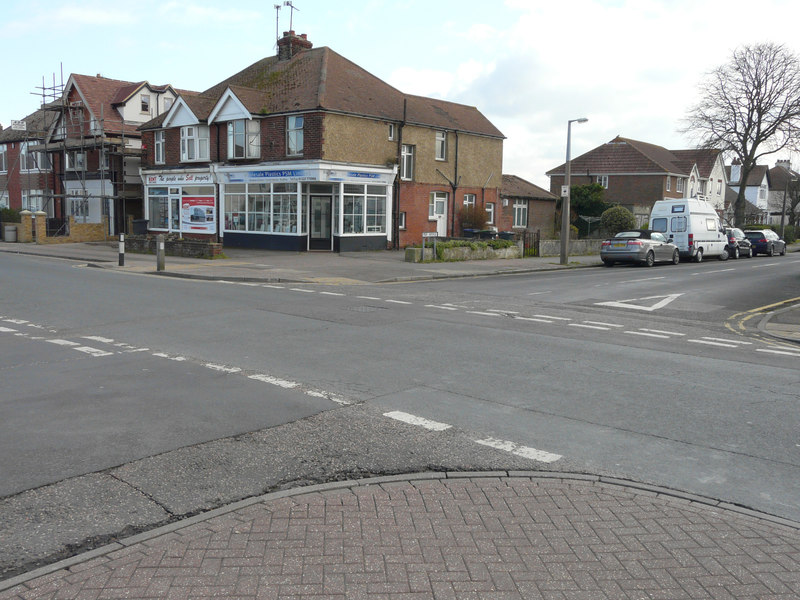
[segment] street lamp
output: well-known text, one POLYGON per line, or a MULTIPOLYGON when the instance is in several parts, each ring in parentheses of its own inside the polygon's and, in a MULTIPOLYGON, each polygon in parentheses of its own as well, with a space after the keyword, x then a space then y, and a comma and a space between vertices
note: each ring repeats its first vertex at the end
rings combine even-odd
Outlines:
POLYGON ((568 129, 566 153, 565 179, 562 188, 562 212, 561 235, 560 265, 568 265, 568 258, 570 215, 570 156, 571 134, 571 124, 575 122, 580 123, 588 122, 588 118, 579 118, 568 121, 568 129))

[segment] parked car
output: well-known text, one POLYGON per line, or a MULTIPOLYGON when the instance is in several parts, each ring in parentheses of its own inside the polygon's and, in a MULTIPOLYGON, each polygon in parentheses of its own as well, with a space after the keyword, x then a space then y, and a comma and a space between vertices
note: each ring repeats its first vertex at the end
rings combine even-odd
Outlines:
POLYGON ((737 259, 743 256, 750 258, 753 256, 752 244, 741 229, 735 228, 726 228, 725 233, 728 240, 727 248, 729 256, 734 259, 737 259))
POLYGON ((775 253, 785 255, 786 251, 786 246, 785 241, 780 238, 777 233, 769 229, 761 229, 757 230, 745 230, 744 234, 751 241, 753 256, 760 254, 765 254, 772 257, 775 253))
POLYGON ((678 246, 668 240, 662 233, 647 229, 636 229, 619 232, 612 238, 604 240, 601 245, 600 256, 605 266, 610 267, 618 262, 641 263, 650 267, 659 261, 677 264, 681 261, 678 246))

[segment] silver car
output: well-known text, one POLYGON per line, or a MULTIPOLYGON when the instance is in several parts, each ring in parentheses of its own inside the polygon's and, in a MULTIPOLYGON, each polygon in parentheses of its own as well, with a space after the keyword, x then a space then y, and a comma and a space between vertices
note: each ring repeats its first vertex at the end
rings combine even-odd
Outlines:
POLYGON ((657 262, 670 262, 677 265, 680 261, 679 251, 676 245, 667 239, 662 233, 646 229, 623 230, 611 238, 604 240, 601 247, 600 256, 605 266, 610 267, 618 262, 641 263, 649 267, 653 266, 657 262))

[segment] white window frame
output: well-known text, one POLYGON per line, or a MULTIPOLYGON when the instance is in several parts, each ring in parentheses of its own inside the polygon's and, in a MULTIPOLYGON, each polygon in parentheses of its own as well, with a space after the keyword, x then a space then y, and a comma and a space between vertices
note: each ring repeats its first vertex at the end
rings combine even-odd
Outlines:
POLYGON ((400 176, 401 180, 410 181, 414 179, 415 146, 411 145, 403 144, 401 148, 401 155, 400 176))
POLYGON ((110 151, 107 147, 100 150, 100 163, 101 171, 108 173, 110 169, 110 151))
POLYGON ((437 220, 437 215, 446 215, 449 201, 449 196, 448 192, 440 191, 434 191, 430 193, 429 200, 429 220, 433 221, 437 220), (436 211, 437 203, 442 203, 444 208, 442 211, 436 211))
POLYGON ((389 123, 388 126, 388 140, 391 141, 395 141, 396 130, 395 125, 394 123, 389 123))
POLYGON ((207 162, 209 159, 209 130, 208 126, 202 125, 193 125, 181 127, 181 162, 207 162))
POLYGON ((676 192, 679 193, 683 193, 684 189, 684 178, 678 177, 676 182, 676 192))
POLYGON ((255 119, 240 119, 227 122, 227 131, 228 159, 247 159, 260 158, 260 121, 255 119), (241 147, 241 155, 237 155, 236 149, 241 147))
POLYGON ((440 130, 435 132, 435 159, 439 161, 447 161, 447 131, 440 130))
POLYGON ((37 142, 22 142, 20 145, 20 152, 19 159, 20 171, 30 172, 33 171, 42 171, 42 164, 43 153, 38 151, 28 151, 29 146, 34 144, 37 142), (34 165, 32 168, 29 163, 33 159, 34 165))
POLYGON ((141 94, 140 97, 141 108, 141 112, 146 114, 150 114, 150 106, 151 108, 150 99, 150 94, 141 94))
POLYGON ((665 188, 667 192, 670 192, 671 190, 671 183, 672 177, 668 175, 666 178, 666 184, 665 188))
POLYGON ((476 194, 469 193, 465 193, 464 196, 463 201, 463 205, 467 207, 474 207, 476 203, 476 194))
POLYGON ((722 189, 722 182, 723 181, 719 180, 717 182, 717 190, 716 194, 718 195, 721 195, 722 189))
POLYGON ((301 115, 292 115, 287 116, 286 133, 287 137, 286 142, 286 148, 287 156, 302 156, 304 139, 303 131, 304 125, 304 117, 301 115))
POLYGON ((487 215, 487 223, 491 225, 495 224, 495 202, 485 202, 485 208, 487 215))
POLYGON ((398 213, 398 228, 402 230, 406 230, 406 211, 402 211, 398 213))
POLYGON ((86 171, 86 152, 82 152, 75 150, 67 150, 65 158, 65 170, 70 171, 86 171))
POLYGON ((604 189, 608 189, 608 175, 597 175, 596 178, 596 183, 600 184, 604 189))
POLYGON ((6 173, 8 168, 7 149, 7 144, 0 144, 0 173, 6 173))
POLYGON ((154 133, 154 160, 155 164, 165 164, 165 159, 166 132, 163 129, 154 133))
POLYGON ((174 99, 170 97, 165 97, 164 100, 164 112, 167 112, 172 106, 174 102, 174 99))
POLYGON ((529 205, 528 201, 516 199, 513 204, 514 214, 513 228, 526 228, 528 223, 528 213, 529 205))

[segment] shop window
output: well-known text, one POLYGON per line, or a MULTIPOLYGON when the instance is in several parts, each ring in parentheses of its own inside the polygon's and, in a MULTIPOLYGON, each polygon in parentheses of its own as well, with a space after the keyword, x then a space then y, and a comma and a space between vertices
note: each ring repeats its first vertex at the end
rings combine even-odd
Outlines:
POLYGON ((260 158, 260 121, 253 119, 242 119, 229 122, 227 123, 228 159, 260 158))
POLYGON ((181 128, 181 162, 206 161, 209 159, 209 126, 199 125, 187 126, 181 128))
POLYGON ((343 216, 343 234, 386 233, 386 186, 380 185, 345 184, 344 189, 342 218, 343 216))
POLYGON ((168 229, 169 225, 169 203, 168 188, 164 187, 150 187, 148 190, 148 208, 149 228, 154 229, 168 229))
POLYGON ((287 119, 287 155, 294 156, 298 156, 303 154, 303 136, 304 116, 289 116, 287 119))

